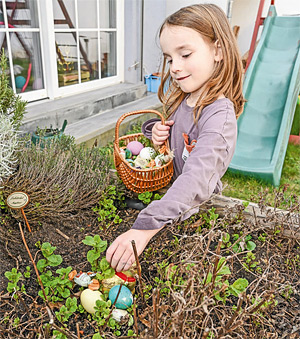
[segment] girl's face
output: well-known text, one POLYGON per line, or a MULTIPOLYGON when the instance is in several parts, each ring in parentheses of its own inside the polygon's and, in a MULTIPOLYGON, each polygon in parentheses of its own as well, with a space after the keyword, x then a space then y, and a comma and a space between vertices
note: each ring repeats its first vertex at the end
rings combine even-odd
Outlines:
POLYGON ((189 102, 190 105, 194 105, 199 97, 203 84, 210 78, 213 72, 215 62, 222 60, 222 53, 220 48, 218 48, 216 43, 210 43, 203 39, 201 34, 190 28, 179 26, 174 26, 166 25, 163 29, 160 38, 160 43, 163 53, 166 58, 169 65, 171 76, 184 93, 190 93, 189 102))

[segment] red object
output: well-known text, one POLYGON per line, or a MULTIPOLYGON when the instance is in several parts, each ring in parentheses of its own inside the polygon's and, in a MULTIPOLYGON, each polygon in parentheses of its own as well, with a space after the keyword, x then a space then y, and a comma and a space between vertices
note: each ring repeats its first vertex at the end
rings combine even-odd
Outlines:
POLYGON ((133 277, 130 277, 121 272, 115 272, 116 275, 123 280, 127 282, 134 282, 137 280, 133 277))
POLYGON ((298 135, 290 135, 289 139, 289 143, 297 145, 300 145, 300 134, 298 135))
POLYGON ((22 89, 21 88, 21 93, 23 93, 27 87, 29 82, 31 73, 32 65, 30 62, 27 73, 27 78, 25 83, 22 89))
MULTIPOLYGON (((30 62, 27 73, 27 78, 25 83, 21 91, 21 93, 25 91, 28 85, 30 79, 31 73, 32 65, 30 62)), ((16 27, 10 24, 8 24, 8 27, 10 28, 14 28, 16 27)), ((4 25, 4 22, 0 22, 0 25, 4 25)), ((30 55, 29 56, 30 58, 30 55)))
MULTIPOLYGON (((245 73, 252 59, 254 53, 257 36, 259 28, 259 26, 263 25, 265 17, 264 19, 262 16, 261 17, 263 9, 265 0, 260 0, 260 2, 257 14, 255 25, 253 33, 250 47, 246 65, 245 69, 245 73)), ((275 0, 271 0, 271 5, 273 5, 275 4, 275 0)))

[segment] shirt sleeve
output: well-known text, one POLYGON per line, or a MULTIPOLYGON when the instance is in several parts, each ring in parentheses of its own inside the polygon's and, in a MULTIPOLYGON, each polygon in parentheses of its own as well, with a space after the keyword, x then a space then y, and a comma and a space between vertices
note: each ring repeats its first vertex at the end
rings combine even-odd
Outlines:
POLYGON ((139 214, 132 228, 135 229, 158 229, 162 227, 166 224, 171 224, 173 220, 179 217, 183 220, 187 218, 198 211, 197 205, 210 198, 216 187, 218 182, 225 172, 229 165, 235 148, 237 132, 235 113, 233 112, 222 111, 215 114, 205 121, 199 134, 196 145, 185 162, 182 173, 174 182, 162 199, 158 201, 154 201, 143 210, 139 214))
POLYGON ((148 139, 152 139, 152 129, 156 122, 158 122, 161 120, 158 118, 154 118, 147 120, 142 126, 142 132, 146 138, 147 137, 148 139))

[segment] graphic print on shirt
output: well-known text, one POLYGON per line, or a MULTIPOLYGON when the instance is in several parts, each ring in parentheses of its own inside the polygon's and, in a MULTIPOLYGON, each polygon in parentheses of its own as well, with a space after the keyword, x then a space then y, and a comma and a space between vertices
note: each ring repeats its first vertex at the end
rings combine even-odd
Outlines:
POLYGON ((193 139, 189 144, 189 137, 186 133, 182 133, 182 134, 184 141, 184 147, 182 155, 183 162, 184 161, 185 163, 190 154, 192 150, 195 146, 197 142, 197 140, 193 139))

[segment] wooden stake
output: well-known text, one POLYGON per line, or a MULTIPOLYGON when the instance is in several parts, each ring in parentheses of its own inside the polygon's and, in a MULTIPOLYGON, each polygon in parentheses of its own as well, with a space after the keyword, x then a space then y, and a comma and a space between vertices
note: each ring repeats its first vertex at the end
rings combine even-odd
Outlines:
POLYGON ((142 299, 142 302, 145 303, 145 301, 142 288, 142 283, 141 270, 138 257, 135 241, 133 240, 131 241, 134 253, 137 266, 137 268, 139 279, 139 288, 142 299))
POLYGON ((22 207, 21 209, 21 212, 24 218, 26 224, 29 231, 30 232, 31 232, 31 228, 30 227, 27 219, 24 211, 22 207))

